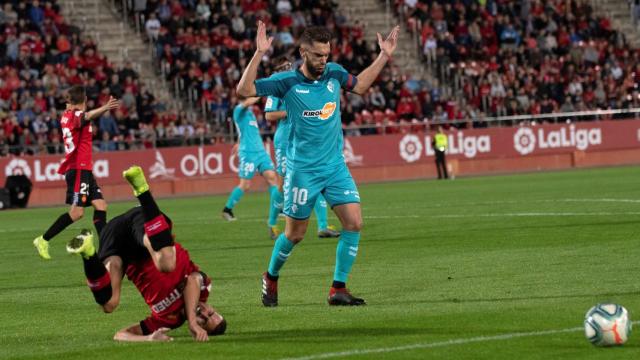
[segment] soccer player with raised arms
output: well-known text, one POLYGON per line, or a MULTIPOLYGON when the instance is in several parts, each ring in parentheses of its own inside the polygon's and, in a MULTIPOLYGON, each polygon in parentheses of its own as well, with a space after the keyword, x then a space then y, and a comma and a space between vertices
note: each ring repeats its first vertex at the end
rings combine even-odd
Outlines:
MULTIPOLYGON (((290 122, 287 117, 285 102, 275 97, 269 96, 264 107, 265 119, 269 121, 278 122, 276 131, 273 139, 276 164, 276 172, 278 176, 278 191, 277 196, 272 196, 269 217, 269 232, 272 239, 276 240, 280 233, 277 227, 277 218, 282 210, 282 184, 286 171, 286 152, 289 144, 290 128, 290 122)), ((334 227, 328 224, 327 213, 327 202, 320 193, 313 208, 316 215, 318 234, 319 238, 328 238, 339 237, 340 232, 336 231, 334 227)), ((290 70, 292 66, 291 62, 287 58, 282 58, 274 70, 277 72, 290 70)))
POLYGON ((275 96, 286 103, 287 117, 291 123, 290 145, 287 150, 287 170, 283 186, 286 221, 285 231, 275 242, 268 269, 263 275, 262 303, 266 306, 278 306, 277 287, 280 270, 290 255, 295 245, 303 239, 307 229, 309 216, 319 194, 323 194, 341 222, 342 229, 336 252, 336 262, 333 280, 328 299, 329 305, 364 305, 365 301, 352 295, 346 288, 346 282, 358 251, 362 221, 359 193, 343 157, 343 139, 340 112, 340 88, 361 95, 365 94, 396 49, 399 27, 395 27, 385 40, 378 33, 378 41, 381 51, 376 60, 356 77, 350 74, 339 64, 328 62, 332 33, 324 27, 308 27, 303 33, 300 40, 300 53, 304 63, 298 70, 277 73, 268 78, 256 80, 258 68, 263 57, 270 48, 273 38, 267 37, 265 24, 259 21, 256 39, 257 48, 237 87, 238 94, 243 97, 260 96, 275 96))

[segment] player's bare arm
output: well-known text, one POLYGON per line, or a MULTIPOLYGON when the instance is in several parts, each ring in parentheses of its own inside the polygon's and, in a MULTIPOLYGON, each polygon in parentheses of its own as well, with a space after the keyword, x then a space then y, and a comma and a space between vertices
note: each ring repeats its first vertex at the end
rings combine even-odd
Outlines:
POLYGON ((124 274, 122 259, 118 256, 109 256, 104 262, 106 268, 109 273, 110 278, 111 282, 112 291, 112 295, 108 302, 103 305, 101 305, 105 313, 112 313, 119 305, 122 281, 124 274))
POLYGON ((276 122, 282 119, 286 118, 287 114, 286 111, 273 111, 271 112, 266 112, 265 115, 265 119, 268 121, 272 122, 276 122))
POLYGON ((258 26, 256 40, 256 51, 247 66, 236 88, 237 94, 243 97, 251 97, 256 95, 256 88, 254 83, 257 76, 257 71, 261 61, 262 56, 270 49, 274 37, 267 37, 266 32, 266 26, 262 21, 258 21, 258 26))
POLYGON ((105 113, 106 112, 117 108, 120 107, 120 101, 112 97, 110 97, 110 98, 106 104, 100 107, 85 113, 85 119, 86 121, 90 121, 99 117, 105 113))
POLYGON ((360 95, 364 95, 366 93, 386 64, 391 58, 397 46, 397 39, 400 28, 396 25, 384 41, 381 34, 377 32, 378 44, 381 50, 378 56, 371 65, 361 72, 357 77, 357 83, 353 90, 353 92, 360 95))
POLYGON ((174 339, 166 334, 171 329, 167 328, 161 328, 148 335, 143 335, 142 329, 138 322, 126 328, 121 329, 115 334, 113 339, 117 341, 136 342, 156 341, 160 342, 163 341, 171 341, 174 339))
POLYGON ((200 296, 200 290, 204 280, 199 272, 194 272, 188 276, 183 295, 185 303, 185 313, 189 326, 190 333, 195 340, 201 342, 208 341, 208 336, 207 331, 202 328, 198 323, 197 318, 198 301, 200 296))

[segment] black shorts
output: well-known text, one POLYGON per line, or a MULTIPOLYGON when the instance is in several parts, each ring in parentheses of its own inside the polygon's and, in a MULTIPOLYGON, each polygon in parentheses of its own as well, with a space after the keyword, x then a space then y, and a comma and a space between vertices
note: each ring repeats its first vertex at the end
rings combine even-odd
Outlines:
POLYGON ((148 251, 144 245, 144 225, 145 221, 141 207, 134 207, 125 213, 110 219, 100 234, 98 255, 101 261, 110 256, 116 255, 122 258, 125 264, 148 257, 149 255, 148 251))
POLYGON ((66 204, 74 205, 84 207, 91 206, 91 202, 94 200, 104 199, 100 188, 96 182, 91 170, 82 170, 70 169, 65 174, 65 178, 67 185, 66 200, 66 204))
MULTIPOLYGON (((125 213, 110 219, 100 234, 98 256, 101 261, 110 256, 118 256, 124 261, 125 265, 131 262, 149 258, 149 253, 147 249, 144 245, 144 239, 145 231, 144 227, 145 221, 142 207, 134 207, 125 213)), ((171 227, 171 219, 162 212, 171 227)))

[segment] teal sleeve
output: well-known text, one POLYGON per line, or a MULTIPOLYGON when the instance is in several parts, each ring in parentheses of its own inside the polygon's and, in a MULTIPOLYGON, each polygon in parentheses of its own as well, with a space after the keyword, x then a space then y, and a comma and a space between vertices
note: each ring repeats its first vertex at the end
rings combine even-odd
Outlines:
POLYGON ((341 87, 348 91, 352 91, 355 86, 356 86, 357 82, 357 78, 348 72, 341 65, 334 63, 330 63, 329 77, 337 79, 340 83, 341 87))
POLYGON ((269 96, 266 101, 264 112, 272 112, 280 110, 279 108, 280 103, 280 99, 272 96, 269 96))
POLYGON ((256 92, 257 96, 272 96, 282 98, 286 92, 285 83, 282 79, 274 75, 270 77, 261 79, 255 81, 256 92))

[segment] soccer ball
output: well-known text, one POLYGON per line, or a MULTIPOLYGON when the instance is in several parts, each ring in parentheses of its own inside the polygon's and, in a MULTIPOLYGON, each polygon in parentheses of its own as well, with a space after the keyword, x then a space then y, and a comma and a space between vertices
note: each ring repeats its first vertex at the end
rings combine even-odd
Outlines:
POLYGON ((629 319, 627 310, 623 306, 616 304, 597 304, 586 313, 584 325, 586 338, 593 344, 597 346, 614 346, 624 344, 627 340, 632 328, 632 324, 629 319))

